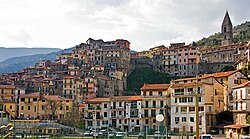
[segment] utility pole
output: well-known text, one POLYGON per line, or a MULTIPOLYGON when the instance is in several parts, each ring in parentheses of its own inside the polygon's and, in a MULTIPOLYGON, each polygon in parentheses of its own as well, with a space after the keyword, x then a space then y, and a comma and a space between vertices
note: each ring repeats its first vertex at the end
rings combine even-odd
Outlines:
POLYGON ((166 139, 168 139, 168 104, 166 104, 165 109, 165 125, 166 135, 166 139))
POLYGON ((197 69, 196 74, 196 94, 195 97, 196 95, 195 103, 196 117, 196 139, 199 139, 199 100, 197 99, 199 99, 198 84, 198 57, 196 63, 197 64, 197 68, 196 71, 197 69))

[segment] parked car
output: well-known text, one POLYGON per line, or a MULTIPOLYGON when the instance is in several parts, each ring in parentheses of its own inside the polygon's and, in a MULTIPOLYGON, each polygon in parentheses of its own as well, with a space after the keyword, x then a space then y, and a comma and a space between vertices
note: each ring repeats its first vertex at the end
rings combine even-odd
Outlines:
POLYGON ((201 139, 213 139, 212 135, 210 134, 203 134, 202 136, 201 134, 201 139))
POLYGON ((114 138, 115 137, 115 133, 113 132, 109 132, 108 134, 109 138, 114 138))
POLYGON ((156 138, 160 137, 161 136, 161 132, 159 131, 155 131, 154 136, 156 138))
POLYGON ((90 131, 86 131, 85 133, 84 131, 84 136, 89 136, 90 135, 90 131))
POLYGON ((124 136, 124 132, 116 132, 116 138, 123 138, 124 136))
POLYGON ((210 129, 210 134, 215 134, 213 135, 218 134, 219 134, 219 129, 213 128, 210 129))
POLYGON ((140 132, 138 135, 138 137, 139 139, 144 138, 146 134, 144 133, 146 132, 140 132))

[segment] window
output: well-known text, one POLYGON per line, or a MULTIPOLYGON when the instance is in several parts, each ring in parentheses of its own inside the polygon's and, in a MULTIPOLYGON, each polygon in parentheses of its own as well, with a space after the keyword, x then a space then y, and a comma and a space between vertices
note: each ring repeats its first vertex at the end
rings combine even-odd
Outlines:
POLYGON ((25 98, 21 98, 21 102, 24 102, 25 100, 25 98))
POLYGON ((193 97, 188 97, 188 102, 193 102, 193 97))
POLYGON ((42 110, 46 109, 45 108, 45 106, 42 106, 42 110))
POLYGON ((175 117, 175 123, 178 124, 179 122, 179 117, 175 117))
POLYGON ((189 107, 189 112, 194 112, 195 111, 195 107, 189 107))
POLYGON ((186 122, 186 117, 182 117, 182 122, 186 122))
POLYGON ((37 101, 37 98, 33 98, 33 101, 37 101))
POLYGON ((194 122, 194 117, 190 117, 190 122, 194 122))
POLYGON ((28 110, 30 110, 30 106, 28 106, 28 110))
POLYGON ((201 105, 198 109, 200 110, 198 111, 204 111, 204 107, 202 106, 201 105))
POLYGON ((69 110, 69 106, 66 106, 66 110, 69 110))
POLYGON ((179 99, 175 98, 175 103, 178 103, 178 100, 179 99))
POLYGON ((162 96, 162 92, 160 90, 158 93, 159 96, 162 96))
POLYGON ((176 107, 176 113, 178 113, 178 107, 176 107))
POLYGON ((164 107, 164 102, 162 101, 160 101, 160 107, 164 107))
POLYGON ((107 104, 104 104, 104 108, 107 108, 107 104))
POLYGON ((187 112, 187 107, 181 107, 181 112, 187 112))
POLYGON ((36 112, 36 106, 34 106, 34 112, 36 112))
POLYGON ((104 117, 107 117, 107 112, 104 112, 104 117))
POLYGON ((143 92, 143 96, 146 96, 146 92, 143 92))
POLYGON ((21 106, 21 110, 24 110, 24 106, 21 106))
POLYGON ((201 97, 198 97, 198 102, 201 102, 201 97))
POLYGON ((152 96, 152 92, 149 92, 149 96, 152 96))
POLYGON ((10 106, 10 109, 12 109, 12 106, 10 106))

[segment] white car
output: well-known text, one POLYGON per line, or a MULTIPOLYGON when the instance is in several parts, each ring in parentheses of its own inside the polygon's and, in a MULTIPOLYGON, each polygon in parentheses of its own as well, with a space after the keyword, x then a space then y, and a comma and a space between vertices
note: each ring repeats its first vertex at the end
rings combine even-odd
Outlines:
POLYGON ((116 137, 120 138, 124 137, 124 132, 116 132, 116 137))
POLYGON ((84 131, 84 136, 89 136, 90 135, 90 131, 86 131, 85 133, 84 131))
POLYGON ((156 131, 154 134, 154 137, 160 137, 161 136, 161 132, 160 131, 156 131))

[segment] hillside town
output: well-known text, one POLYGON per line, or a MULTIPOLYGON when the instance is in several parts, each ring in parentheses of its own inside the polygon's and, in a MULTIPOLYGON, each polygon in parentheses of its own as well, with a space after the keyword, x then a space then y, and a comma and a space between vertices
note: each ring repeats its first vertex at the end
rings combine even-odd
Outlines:
POLYGON ((82 135, 90 136, 91 131, 96 132, 102 130, 108 130, 124 132, 128 133, 132 132, 136 133, 147 132, 148 135, 153 134, 157 131, 169 133, 170 135, 193 136, 197 131, 197 118, 199 134, 221 134, 228 138, 238 138, 249 133, 250 122, 249 120, 250 104, 249 97, 250 81, 248 81, 249 43, 233 43, 233 26, 227 11, 221 25, 222 41, 222 45, 214 48, 201 48, 193 44, 185 44, 185 42, 176 43, 172 43, 168 46, 160 45, 141 52, 132 52, 130 46, 129 40, 119 39, 112 41, 97 40, 90 38, 84 43, 79 44, 73 48, 71 53, 62 53, 57 56, 55 61, 43 60, 38 62, 34 65, 18 71, 19 72, 4 74, 0 75, 1 124, 13 123, 16 128, 15 130, 16 134, 59 134, 72 132, 72 134, 79 134, 82 130, 82 135), (134 95, 128 95, 127 84, 128 76, 132 73, 134 69, 142 65, 146 65, 150 67, 155 71, 171 75, 178 78, 173 80, 168 84, 150 84, 146 83, 140 88, 140 92, 135 92, 134 95), (221 71, 222 68, 229 65, 235 67, 234 70, 221 71), (231 114, 233 121, 227 121, 225 117, 218 117, 223 114, 227 117, 231 114), (156 117, 160 114, 164 116, 164 121, 159 122, 156 117), (49 121, 47 126, 40 124, 45 121, 49 121), (247 70, 244 74, 243 69, 247 70))

